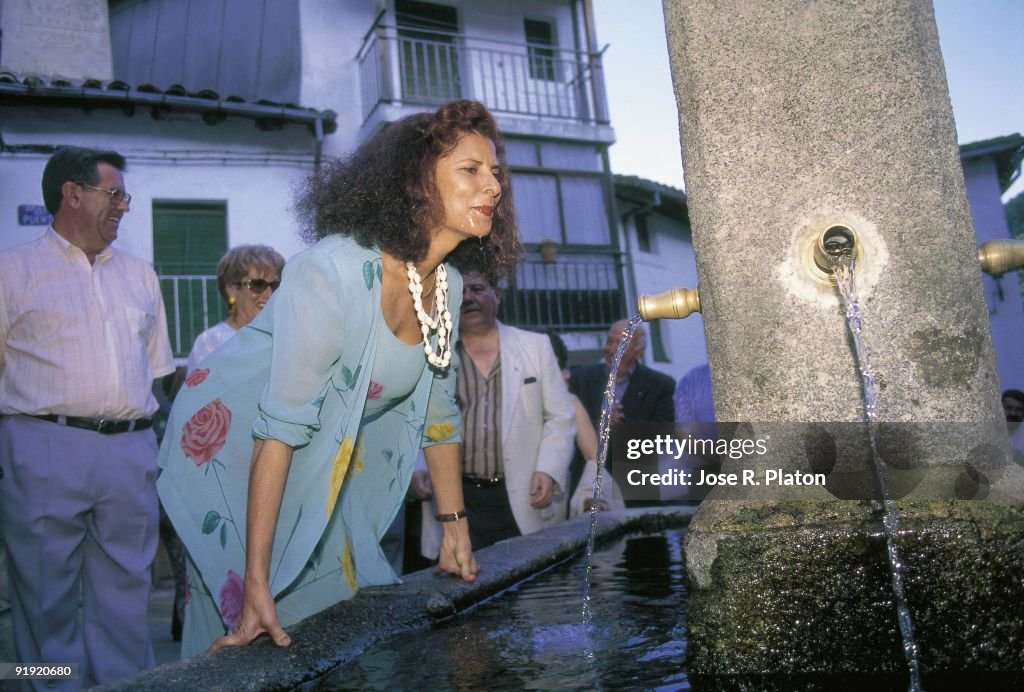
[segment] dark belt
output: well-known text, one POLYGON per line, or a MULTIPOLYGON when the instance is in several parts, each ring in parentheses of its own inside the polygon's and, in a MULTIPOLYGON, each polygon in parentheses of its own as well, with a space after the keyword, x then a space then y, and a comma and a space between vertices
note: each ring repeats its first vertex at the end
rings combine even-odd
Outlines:
POLYGON ((121 421, 102 419, 92 419, 49 414, 43 415, 32 415, 31 417, 66 426, 94 431, 103 434, 115 434, 148 429, 153 425, 152 419, 140 419, 128 421, 121 421))
POLYGON ((462 478, 463 482, 471 484, 478 488, 493 487, 500 485, 504 483, 504 478, 497 477, 493 478, 481 478, 467 475, 463 475, 462 478))

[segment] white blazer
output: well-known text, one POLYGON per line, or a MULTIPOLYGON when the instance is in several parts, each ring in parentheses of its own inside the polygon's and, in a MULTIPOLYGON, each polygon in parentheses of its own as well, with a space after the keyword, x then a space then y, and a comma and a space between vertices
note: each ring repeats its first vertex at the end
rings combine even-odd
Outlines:
POLYGON ((504 325, 498 322, 501 355, 502 399, 502 451, 506 485, 513 514, 521 533, 525 535, 566 519, 568 498, 566 494, 569 465, 574 454, 575 436, 575 410, 548 337, 504 325), (552 502, 547 508, 539 509, 531 508, 530 485, 534 471, 544 472, 554 480, 556 485, 552 502))
MULTIPOLYGON (((525 535, 565 520, 567 513, 567 495, 568 475, 575 444, 575 414, 573 404, 547 336, 504 325, 498 322, 502 385, 502 453, 506 487, 512 512, 521 533, 525 535), (540 509, 531 508, 530 485, 534 471, 544 472, 555 481, 553 498, 548 507, 540 509)), ((437 509, 432 501, 423 503, 422 554, 432 559, 437 558, 441 529, 434 518, 437 509)))

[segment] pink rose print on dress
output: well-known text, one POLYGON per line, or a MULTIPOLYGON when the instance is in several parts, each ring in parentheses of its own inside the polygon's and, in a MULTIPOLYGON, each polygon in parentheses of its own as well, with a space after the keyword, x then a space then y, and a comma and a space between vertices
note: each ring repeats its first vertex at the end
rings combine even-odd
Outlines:
POLYGON ((371 380, 369 384, 368 390, 367 399, 379 399, 384 389, 383 385, 382 385, 375 381, 371 380))
POLYGON ((242 610, 243 594, 243 580, 234 570, 229 570, 225 581, 219 592, 220 608, 222 619, 229 630, 233 630, 238 626, 242 610))
POLYGON ((185 456, 193 460, 196 465, 200 467, 210 461, 213 457, 224 445, 231 420, 231 411, 217 399, 208 404, 194 414, 185 424, 181 440, 181 446, 185 456))
POLYGON ((192 371, 185 380, 185 385, 191 388, 197 386, 203 382, 211 371, 208 369, 197 369, 192 371))

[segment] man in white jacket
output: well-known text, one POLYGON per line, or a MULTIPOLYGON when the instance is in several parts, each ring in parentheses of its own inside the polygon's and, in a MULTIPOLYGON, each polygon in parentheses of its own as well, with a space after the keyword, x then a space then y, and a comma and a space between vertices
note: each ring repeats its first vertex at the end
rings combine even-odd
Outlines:
POLYGON ((457 383, 457 394, 463 416, 463 488, 473 549, 480 549, 509 537, 530 533, 565 519, 567 470, 574 450, 575 420, 574 409, 547 336, 510 327, 497 321, 500 292, 493 279, 474 272, 465 274, 458 353, 460 360, 457 383))

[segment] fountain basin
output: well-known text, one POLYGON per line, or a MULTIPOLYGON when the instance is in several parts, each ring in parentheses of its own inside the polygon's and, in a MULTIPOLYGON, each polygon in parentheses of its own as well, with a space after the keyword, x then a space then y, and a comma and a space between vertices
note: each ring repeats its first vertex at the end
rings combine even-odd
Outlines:
MULTIPOLYGON (((450 576, 434 576, 432 568, 404 576, 400 585, 363 589, 350 601, 344 601, 289 628, 293 643, 288 649, 278 649, 266 638, 248 647, 201 655, 186 661, 165 665, 104 689, 160 692, 171 689, 206 690, 261 690, 312 687, 330 670, 357 657, 370 645, 394 635, 445 620, 510 587, 540 571, 583 552, 591 529, 588 515, 539 532, 499 543, 476 553, 482 571, 472 585, 450 576)), ((602 513, 598 517, 598 540, 606 541, 632 531, 650 532, 685 524, 694 510, 687 507, 667 507, 656 510, 630 510, 602 513)), ((581 608, 579 603, 565 607, 581 608)))
MULTIPOLYGON (((789 501, 763 502, 708 501, 703 504, 690 525, 686 540, 687 573, 689 578, 688 637, 688 669, 695 688, 709 676, 827 674, 841 680, 855 674, 906 673, 887 561, 881 504, 873 501, 789 501)), ((1024 506, 981 501, 903 501, 897 502, 902 530, 898 538, 905 565, 904 579, 923 672, 1008 676, 1012 679, 1024 676, 1024 532, 1024 506)))
POLYGON ((558 565, 474 608, 473 612, 438 625, 401 634, 370 647, 354 661, 333 670, 316 688, 332 692, 343 690, 552 690, 689 689, 683 665, 685 650, 685 573, 682 556, 683 528, 625 536, 601 546, 588 561, 583 557, 558 565), (581 623, 579 603, 581 583, 589 570, 591 577, 591 607, 595 618, 588 624, 581 623))

